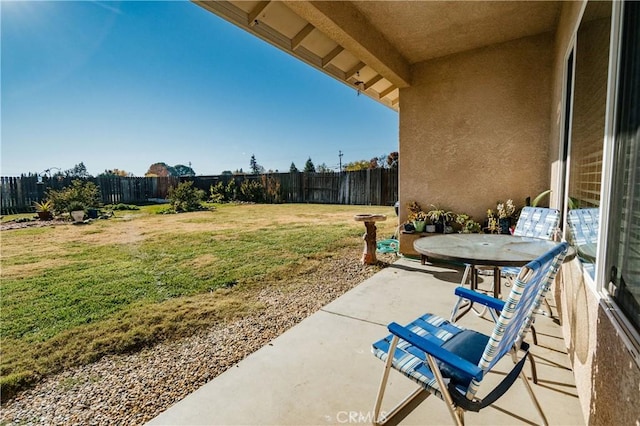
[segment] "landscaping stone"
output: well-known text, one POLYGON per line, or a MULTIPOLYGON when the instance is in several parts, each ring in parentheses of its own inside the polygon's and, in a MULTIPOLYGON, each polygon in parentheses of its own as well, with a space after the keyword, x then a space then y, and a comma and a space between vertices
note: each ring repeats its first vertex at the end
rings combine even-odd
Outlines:
POLYGON ((83 425, 143 424, 240 361, 288 329, 372 275, 394 260, 393 254, 378 254, 378 265, 361 265, 358 253, 354 252, 352 256, 326 260, 319 268, 305 276, 283 283, 283 287, 262 289, 257 300, 266 306, 257 314, 237 320, 213 325, 207 330, 187 338, 162 343, 134 354, 107 356, 95 363, 72 369, 46 379, 33 388, 23 392, 3 405, 0 415, 0 424, 83 425))

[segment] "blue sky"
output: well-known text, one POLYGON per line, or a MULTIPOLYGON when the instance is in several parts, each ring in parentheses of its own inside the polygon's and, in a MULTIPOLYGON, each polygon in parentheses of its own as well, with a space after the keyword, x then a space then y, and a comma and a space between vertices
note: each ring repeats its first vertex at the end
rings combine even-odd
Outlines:
POLYGON ((82 161, 93 176, 107 169, 118 168, 142 177, 152 163, 165 162, 171 165, 191 163, 197 174, 218 174, 225 170, 248 169, 252 153, 265 169, 288 171, 292 160, 300 170, 309 156, 316 165, 338 166, 340 149, 343 153, 342 164, 398 151, 398 114, 341 83, 190 2, 92 2, 11 2, 1 1, 1 144, 1 175, 10 176, 53 168, 68 169, 82 161))

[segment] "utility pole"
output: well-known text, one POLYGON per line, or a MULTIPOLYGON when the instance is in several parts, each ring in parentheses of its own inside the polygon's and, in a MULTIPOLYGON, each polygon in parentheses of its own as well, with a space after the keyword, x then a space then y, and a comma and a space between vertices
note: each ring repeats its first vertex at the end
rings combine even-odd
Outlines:
POLYGON ((341 150, 339 150, 339 171, 341 174, 342 170, 342 158, 343 154, 341 150))

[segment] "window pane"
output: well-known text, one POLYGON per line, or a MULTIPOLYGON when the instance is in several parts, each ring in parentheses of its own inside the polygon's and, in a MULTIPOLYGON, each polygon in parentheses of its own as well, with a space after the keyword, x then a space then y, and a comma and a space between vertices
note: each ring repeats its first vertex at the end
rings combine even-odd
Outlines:
POLYGON ((640 146, 640 31, 635 23, 640 17, 640 2, 625 2, 624 11, 619 86, 615 145, 616 151, 612 202, 610 216, 610 229, 609 244, 611 248, 607 265, 610 271, 611 282, 609 288, 614 298, 627 317, 640 332, 640 146))
POLYGON ((593 276, 597 241, 601 185, 607 91, 607 84, 612 3, 608 2, 588 2, 577 35, 576 47, 575 78, 573 102, 573 111, 569 159, 568 192, 570 209, 582 209, 567 215, 567 239, 574 244, 586 270, 593 276))

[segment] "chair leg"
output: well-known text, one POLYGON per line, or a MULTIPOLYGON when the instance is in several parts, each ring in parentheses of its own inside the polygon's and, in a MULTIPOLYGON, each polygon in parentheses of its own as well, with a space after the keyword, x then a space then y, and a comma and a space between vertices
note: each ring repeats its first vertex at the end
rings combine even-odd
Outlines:
POLYGON ((434 375, 438 384, 444 400, 451 415, 456 425, 460 426, 464 426, 464 411, 455 405, 450 394, 442 376, 439 369, 431 355, 427 354, 427 359, 429 367, 434 375))
POLYGON ((548 422, 537 399, 525 374, 524 371, 520 371, 520 376, 525 385, 531 399, 542 420, 543 425, 547 426, 548 422))
POLYGON ((393 409, 381 416, 380 413, 383 399, 389 375, 393 361, 393 354, 395 351, 399 338, 394 336, 391 343, 385 364, 384 370, 374 408, 374 414, 373 425, 383 425, 388 421, 403 408, 419 395, 426 391, 421 387, 420 387, 406 397, 396 405, 393 409))
POLYGON ((534 384, 538 384, 537 374, 537 370, 535 360, 531 352, 528 352, 527 356, 528 356, 531 367, 532 379, 534 383, 534 384))

